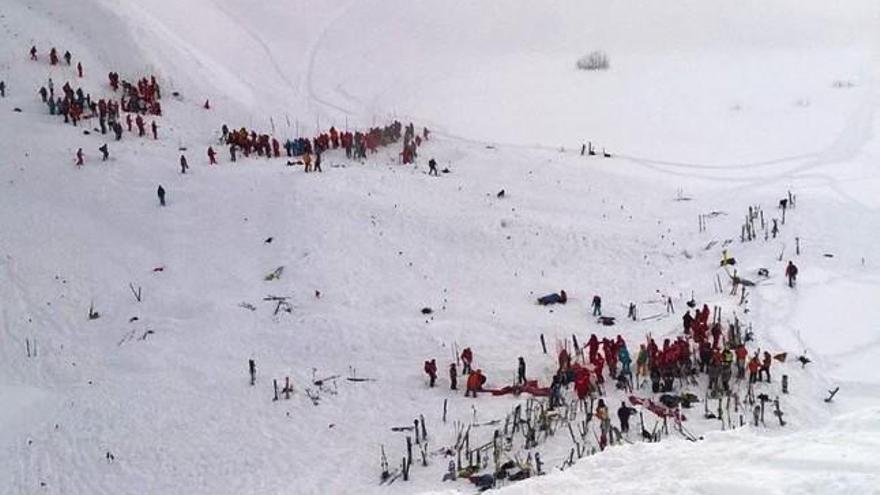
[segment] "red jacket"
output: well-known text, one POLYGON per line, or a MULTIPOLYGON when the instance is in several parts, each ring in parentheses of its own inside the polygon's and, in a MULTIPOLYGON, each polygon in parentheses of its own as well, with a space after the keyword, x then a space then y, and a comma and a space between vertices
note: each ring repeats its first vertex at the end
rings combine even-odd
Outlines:
POLYGON ((472 358, 473 358, 471 349, 469 348, 465 348, 462 352, 460 357, 463 362, 469 364, 472 362, 472 358))

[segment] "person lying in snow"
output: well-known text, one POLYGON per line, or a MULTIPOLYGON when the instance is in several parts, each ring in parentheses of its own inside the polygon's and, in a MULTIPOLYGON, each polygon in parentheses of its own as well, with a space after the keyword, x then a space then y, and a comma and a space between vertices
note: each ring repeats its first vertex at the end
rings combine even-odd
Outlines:
POLYGON ((537 300, 540 305, 566 304, 567 300, 567 295, 565 291, 561 290, 559 294, 555 293, 546 295, 539 298, 537 300))

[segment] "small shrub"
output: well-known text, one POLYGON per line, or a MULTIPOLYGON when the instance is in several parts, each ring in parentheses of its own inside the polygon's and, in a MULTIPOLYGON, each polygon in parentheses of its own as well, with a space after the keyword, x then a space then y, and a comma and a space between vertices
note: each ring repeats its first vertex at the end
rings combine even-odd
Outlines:
POLYGON ((599 51, 594 51, 580 58, 577 62, 578 69, 583 70, 589 70, 593 71, 598 70, 606 70, 610 67, 607 55, 603 52, 599 51))

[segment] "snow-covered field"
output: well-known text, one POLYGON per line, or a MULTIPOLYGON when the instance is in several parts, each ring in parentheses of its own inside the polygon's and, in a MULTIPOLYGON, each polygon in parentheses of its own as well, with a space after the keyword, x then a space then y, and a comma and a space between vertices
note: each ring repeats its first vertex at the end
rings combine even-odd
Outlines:
MULTIPOLYGON (((720 432, 718 422, 702 419, 702 403, 687 412, 689 429, 706 438, 693 444, 671 434, 658 443, 615 446, 557 472, 572 445, 566 431, 539 445, 548 475, 504 487, 508 493, 880 493, 880 384, 875 361, 880 355, 880 252, 876 245, 879 217, 880 4, 870 1, 635 2, 415 1, 78 0, 9 0, 0 4, 0 80, 6 81, 7 97, 0 100, 0 494, 341 493, 474 492, 468 481, 440 482, 448 461, 440 454, 412 468, 411 481, 379 486, 381 447, 394 468, 405 453, 405 434, 390 430, 425 415, 432 452, 455 443, 455 424, 501 419, 526 397, 465 397, 449 390, 446 369, 456 350, 469 345, 492 387, 510 384, 522 355, 532 377, 547 385, 556 368, 555 349, 567 338, 622 334, 634 350, 647 333, 661 338, 679 333, 681 311, 690 296, 752 325, 759 347, 790 356, 757 391, 779 396, 779 375, 789 374, 792 392, 779 398, 788 424, 720 432), (415 166, 398 166, 396 145, 358 163, 333 150, 324 155, 324 173, 307 175, 279 159, 241 159, 233 166, 217 140, 221 124, 252 127, 284 139, 330 127, 361 129, 396 119, 433 129, 415 166), (108 137, 112 160, 100 162, 102 138, 49 117, 36 92, 51 76, 59 88, 67 79, 98 97, 112 95, 105 79, 110 70, 129 80, 155 73, 164 92, 158 142, 127 133, 119 143, 108 137), (740 226, 751 204, 778 218, 777 203, 789 190, 798 196, 777 238, 740 243, 740 226), (724 240, 743 277, 765 266, 771 275, 749 291, 748 302, 712 290, 724 240), (611 70, 595 73, 575 70, 576 59, 597 48, 609 53, 611 70), (45 58, 50 46, 71 51, 86 69, 82 81, 69 66, 50 67, 45 58), (588 313, 591 296, 599 293, 619 324, 601 328, 588 313), (565 288, 572 300, 551 310, 534 304, 535 297, 565 288), (272 378, 293 381, 292 398, 273 403, 272 378), (580 145, 588 140, 614 154, 612 159, 580 157, 580 145), (796 291, 785 286, 782 271, 789 258, 801 267, 796 291), (421 363, 437 358, 440 386, 429 389, 421 363), (276 314, 268 295, 289 296, 293 311, 276 314), (625 321, 630 300, 655 320, 625 321), (430 156, 451 171, 438 178, 426 176, 430 156), (671 295, 678 313, 666 317, 659 296, 671 295), (192 173, 179 175, 179 148, 185 148, 192 173), (221 165, 209 168, 204 150, 214 144, 221 165), (248 385, 247 359, 256 360, 257 386, 248 385), (155 195, 159 183, 168 191, 168 206, 160 209, 155 195), (74 152, 82 146, 87 156, 83 169, 73 167, 74 152), (723 211, 698 232, 698 215, 723 211), (40 62, 27 61, 31 44, 40 48, 40 62), (792 358, 802 353, 813 361, 804 369, 792 358), (828 390, 840 386, 834 403, 822 402, 828 390), (544 334, 551 354, 542 354, 539 335, 544 334), (280 280, 263 278, 284 265, 280 280), (137 303, 128 284, 143 288, 137 303), (92 302, 101 318, 87 319, 92 302)), ((474 444, 490 441, 492 427, 474 427, 474 444)), ((613 409, 624 396, 615 390, 608 400, 613 409)))

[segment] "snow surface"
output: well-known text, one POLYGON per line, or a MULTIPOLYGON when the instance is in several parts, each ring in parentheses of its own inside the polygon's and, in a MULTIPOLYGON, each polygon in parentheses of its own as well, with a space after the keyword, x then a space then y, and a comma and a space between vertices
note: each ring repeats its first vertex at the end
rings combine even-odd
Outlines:
MULTIPOLYGON (((481 397, 476 401, 448 391, 445 370, 457 347, 470 346, 492 385, 508 384, 522 355, 532 375, 547 384, 555 369, 554 348, 567 338, 607 332, 587 316, 590 297, 601 293, 607 310, 622 318, 628 301, 637 301, 643 315, 663 312, 658 295, 671 295, 679 312, 670 317, 613 326, 629 343, 678 332, 681 309, 690 295, 752 324, 761 348, 811 356, 807 369, 789 360, 762 391, 778 396, 779 373, 791 375, 792 394, 780 397, 788 425, 724 432, 693 409, 688 426, 706 439, 616 447, 557 472, 571 445, 565 434, 539 447, 550 475, 504 488, 511 493, 654 493, 666 489, 689 493, 878 493, 880 410, 877 229, 880 225, 877 128, 880 4, 864 1, 643 2, 410 1, 80 0, 13 0, 0 4, 0 77, 8 86, 0 111, 0 493, 352 493, 473 492, 467 482, 440 483, 447 460, 435 455, 428 467, 414 466, 411 481, 378 486, 380 445, 395 466, 404 452, 404 434, 390 431, 424 413, 433 449, 454 443, 453 423, 499 419, 524 399, 481 397), (383 125, 395 117, 435 130, 415 167, 396 165, 396 148, 359 163, 328 152, 323 175, 307 175, 279 160, 242 160, 209 169, 204 153, 224 124, 257 128, 284 138, 328 128, 383 125), (51 76, 59 88, 74 72, 47 66, 46 51, 53 45, 82 61, 91 95, 109 95, 104 74, 113 69, 129 80, 155 72, 165 95, 159 142, 127 136, 110 144, 112 161, 99 162, 100 136, 87 136, 47 115, 35 92, 51 76), (712 292, 723 240, 745 275, 767 266, 772 276, 750 291, 747 315, 737 298, 712 292), (788 189, 799 197, 777 239, 740 244, 740 225, 749 205, 762 205, 769 216, 788 189), (597 48, 608 52, 612 69, 594 74, 576 70, 576 59, 597 48), (563 288, 572 300, 551 310, 534 305, 534 297, 563 288), (272 380, 290 376, 295 390, 292 399, 272 403, 272 380), (576 152, 587 139, 615 154, 613 159, 584 159, 576 152), (440 387, 429 390, 420 366, 430 357, 439 359, 440 387), (790 257, 802 268, 797 290, 785 288, 781 273, 790 257), (315 406, 306 395, 313 378, 335 376, 315 406), (269 294, 290 296, 294 311, 273 317, 269 294), (432 156, 452 173, 437 179, 426 176, 426 159, 432 156), (179 147, 185 147, 193 173, 177 174, 179 147), (169 207, 159 209, 154 192, 160 182, 168 191, 169 207), (697 215, 724 211, 708 221, 708 232, 697 232, 697 215), (82 146, 88 157, 84 169, 73 168, 73 153, 82 146), (247 361, 258 363, 257 387, 247 384, 247 361), (38 357, 27 358, 25 339, 38 341, 38 357), (42 51, 39 64, 26 60, 32 43, 42 51), (281 280, 266 282, 263 276, 283 264, 281 280), (136 303, 127 284, 143 287, 143 302, 136 303), (842 389, 831 405, 821 400, 836 385, 842 389), (86 311, 93 301, 102 318, 89 322, 86 311), (539 335, 547 337, 552 356, 541 354, 539 335), (443 399, 449 400, 448 424, 441 421, 443 399), (376 381, 348 382, 351 373, 376 381)), ((474 430, 485 441, 493 434, 488 426, 474 430)))

